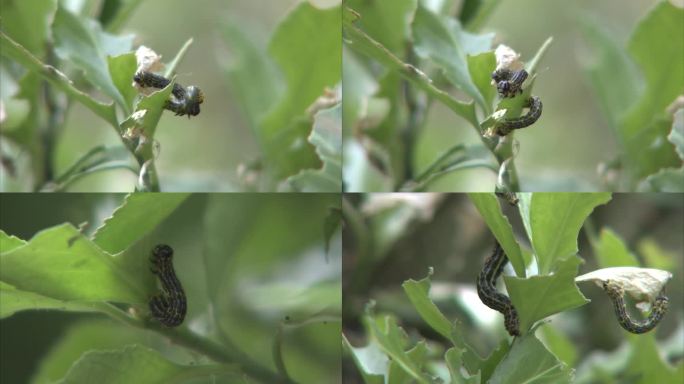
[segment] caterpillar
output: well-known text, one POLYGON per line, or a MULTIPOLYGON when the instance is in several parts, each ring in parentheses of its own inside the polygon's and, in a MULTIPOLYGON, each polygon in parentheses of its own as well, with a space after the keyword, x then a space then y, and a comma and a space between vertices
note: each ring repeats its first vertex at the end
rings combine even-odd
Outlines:
POLYGON ((159 278, 161 285, 161 293, 152 297, 149 302, 149 308, 153 317, 167 327, 174 327, 180 325, 184 320, 187 310, 187 302, 185 294, 181 284, 174 271, 172 262, 173 254, 173 250, 169 245, 159 244, 153 250, 150 259, 152 266, 151 271, 159 278))
POLYGON ((528 113, 522 117, 502 120, 497 123, 496 130, 497 135, 501 136, 505 136, 511 132, 512 130, 524 128, 533 124, 538 120, 541 115, 543 106, 539 97, 535 96, 531 96, 522 107, 529 108, 528 113))
MULTIPOLYGON (((178 83, 174 83, 172 91, 175 100, 168 100, 163 108, 173 111, 177 115, 197 116, 200 112, 200 105, 204 100, 204 96, 202 92, 198 87, 192 86, 184 88, 178 83)), ((141 88, 155 88, 162 89, 169 85, 171 81, 163 76, 145 71, 140 71, 135 74, 133 79, 141 88)))
MULTIPOLYGON (((527 114, 519 118, 505 119, 497 122, 495 131, 498 136, 507 136, 512 130, 524 128, 533 124, 538 120, 542 113, 543 105, 539 97, 535 96, 530 96, 522 107, 530 109, 527 114)), ((494 71, 491 75, 496 84, 498 94, 503 98, 508 98, 513 97, 517 94, 522 93, 522 85, 529 75, 524 69, 515 71, 505 68, 501 68, 494 71)))
POLYGON ((524 69, 517 71, 511 71, 510 69, 502 68, 492 72, 492 79, 496 82, 498 94, 502 97, 513 97, 518 93, 522 93, 522 85, 528 76, 528 74, 524 69))
POLYGON ((508 333, 512 336, 519 336, 519 319, 517 311, 508 297, 496 290, 496 280, 502 273, 508 259, 500 244, 496 242, 494 250, 492 254, 486 261, 483 269, 478 276, 477 283, 477 289, 478 295, 483 303, 489 307, 503 314, 505 327, 508 333))
POLYGON ((166 109, 173 111, 177 115, 186 115, 184 114, 195 116, 200 113, 200 108, 199 106, 203 101, 204 96, 200 89, 194 86, 189 86, 185 92, 186 97, 177 102, 169 100, 165 106, 166 109))
POLYGON ((634 319, 628 314, 623 297, 624 293, 624 289, 614 281, 608 280, 603 282, 603 288, 606 292, 611 300, 619 323, 622 327, 629 332, 636 334, 646 333, 656 327, 668 310, 669 300, 662 292, 658 295, 652 306, 651 312, 647 318, 641 321, 634 319))

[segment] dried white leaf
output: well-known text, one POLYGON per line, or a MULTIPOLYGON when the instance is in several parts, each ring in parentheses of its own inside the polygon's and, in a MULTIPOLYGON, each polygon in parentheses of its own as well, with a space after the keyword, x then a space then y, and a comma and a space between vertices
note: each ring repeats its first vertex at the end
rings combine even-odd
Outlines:
POLYGON ((161 61, 162 56, 158 54, 151 49, 145 46, 140 46, 136 51, 137 72, 143 71, 156 72, 163 71, 164 65, 161 61))
POLYGON ((524 68, 523 64, 520 60, 520 54, 516 52, 511 48, 505 45, 501 44, 495 49, 496 64, 497 63, 496 69, 508 69, 516 71, 524 68))
POLYGON ((672 274, 668 271, 648 268, 626 267, 613 267, 593 271, 575 278, 575 282, 593 281, 601 288, 604 281, 610 280, 616 282, 623 287, 624 291, 637 301, 644 301, 653 302, 668 281, 672 278, 672 274))

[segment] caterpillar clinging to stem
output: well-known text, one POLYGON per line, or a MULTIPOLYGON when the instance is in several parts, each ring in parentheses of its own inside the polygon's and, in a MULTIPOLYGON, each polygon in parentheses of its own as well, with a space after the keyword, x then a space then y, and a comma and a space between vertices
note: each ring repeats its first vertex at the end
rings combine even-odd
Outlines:
MULTIPOLYGON (((543 105, 539 97, 535 96, 531 96, 524 101, 523 108, 528 108, 529 110, 527 114, 518 118, 504 119, 497 122, 495 131, 498 136, 507 136, 512 130, 524 128, 533 124, 540 118, 543 109, 543 105)), ((522 85, 528 76, 528 73, 523 69, 516 71, 503 68, 495 70, 492 74, 492 78, 496 83, 497 91, 502 98, 508 98, 513 97, 517 94, 522 93, 522 85)))
POLYGON ((478 276, 477 283, 477 289, 478 295, 483 303, 489 307, 503 314, 505 323, 505 328, 511 336, 519 336, 519 320, 517 311, 508 296, 501 293, 496 290, 496 280, 502 274, 505 264, 509 261, 502 247, 497 240, 493 253, 486 261, 483 269, 478 276))
POLYGON ((167 327, 174 327, 180 325, 184 320, 187 310, 187 300, 181 284, 174 271, 172 262, 173 254, 173 250, 169 245, 159 244, 153 250, 150 259, 152 266, 151 271, 159 278, 161 285, 161 292, 150 299, 149 304, 149 308, 154 318, 167 327))

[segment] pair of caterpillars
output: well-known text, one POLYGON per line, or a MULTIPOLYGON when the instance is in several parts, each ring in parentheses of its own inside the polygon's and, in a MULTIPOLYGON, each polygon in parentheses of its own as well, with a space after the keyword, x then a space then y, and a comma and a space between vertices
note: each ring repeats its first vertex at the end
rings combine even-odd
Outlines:
MULTIPOLYGON (((500 136, 505 136, 514 130, 524 128, 533 124, 538 120, 542 112, 542 103, 539 97, 535 96, 530 96, 522 107, 530 109, 527 114, 518 118, 508 119, 504 119, 498 122, 496 126, 496 134, 500 136)), ((492 78, 496 84, 498 94, 503 98, 508 98, 513 97, 517 94, 522 92, 522 85, 528 76, 528 73, 523 69, 516 71, 504 68, 500 68, 492 73, 492 78)))
MULTIPOLYGON (((173 98, 169 99, 165 104, 164 108, 173 112, 177 115, 197 116, 200 112, 200 105, 204 100, 204 96, 201 90, 195 86, 183 87, 177 83, 174 83, 172 91, 173 98)), ((146 71, 139 71, 134 76, 134 82, 143 88, 151 88, 162 89, 169 85, 171 81, 163 76, 146 71)))

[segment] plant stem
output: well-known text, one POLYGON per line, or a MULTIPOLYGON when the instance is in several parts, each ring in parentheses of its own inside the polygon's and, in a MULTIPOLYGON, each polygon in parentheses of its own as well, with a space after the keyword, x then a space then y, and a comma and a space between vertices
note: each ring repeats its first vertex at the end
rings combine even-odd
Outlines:
POLYGON ((291 380, 282 377, 273 372, 262 367, 252 360, 235 346, 231 344, 226 344, 222 345, 214 342, 191 331, 186 327, 173 328, 165 327, 159 324, 130 316, 111 304, 101 303, 95 305, 96 309, 125 324, 147 330, 152 330, 165 336, 177 344, 193 350, 206 356, 217 362, 229 364, 232 363, 237 363, 244 372, 253 377, 265 383, 292 384, 291 380))
MULTIPOLYGON (((405 80, 403 81, 404 97, 408 112, 407 121, 403 128, 401 135, 403 146, 403 176, 401 180, 397 180, 397 187, 409 180, 413 179, 414 175, 413 168, 413 161, 415 150, 417 131, 424 121, 425 116, 426 102, 417 91, 412 84, 405 80)), ((411 43, 408 43, 406 50, 406 62, 412 65, 417 65, 418 61, 411 43)))
POLYGON ((63 91, 72 98, 80 102, 94 113, 110 123, 113 127, 118 128, 118 123, 116 117, 115 108, 113 103, 107 104, 100 103, 87 94, 74 87, 71 81, 61 72, 54 67, 46 64, 42 62, 22 46, 0 30, 0 54, 11 59, 15 60, 29 70, 38 74, 57 88, 63 91))
POLYGON ((390 69, 395 71, 405 79, 418 88, 423 90, 430 96, 440 101, 454 112, 468 121, 475 127, 479 127, 473 102, 467 103, 457 100, 448 93, 434 86, 433 81, 424 73, 414 66, 401 60, 380 43, 375 40, 353 24, 353 19, 357 18, 359 14, 345 6, 343 20, 343 31, 350 42, 351 47, 369 56, 390 69))

